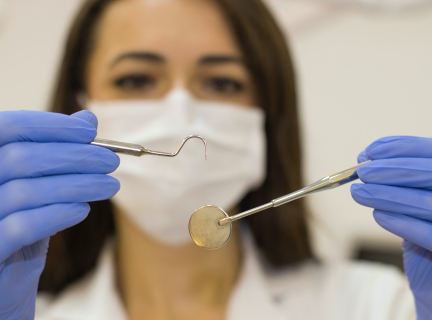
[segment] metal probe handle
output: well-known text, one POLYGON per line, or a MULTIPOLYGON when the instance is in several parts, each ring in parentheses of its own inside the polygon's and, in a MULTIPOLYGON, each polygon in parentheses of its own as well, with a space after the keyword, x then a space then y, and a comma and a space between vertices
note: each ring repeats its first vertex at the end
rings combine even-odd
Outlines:
POLYGON ((112 151, 118 153, 126 154, 139 157, 146 153, 147 151, 145 148, 140 145, 115 141, 111 140, 97 138, 92 142, 90 144, 98 146, 103 147, 112 151))
POLYGON ((334 188, 340 186, 358 179, 358 176, 356 172, 357 168, 370 161, 370 160, 346 169, 327 176, 316 182, 304 188, 284 196, 277 198, 266 204, 238 214, 233 216, 222 219, 218 222, 221 227, 232 222, 256 213, 273 207, 277 207, 292 201, 303 197, 313 193, 334 188))

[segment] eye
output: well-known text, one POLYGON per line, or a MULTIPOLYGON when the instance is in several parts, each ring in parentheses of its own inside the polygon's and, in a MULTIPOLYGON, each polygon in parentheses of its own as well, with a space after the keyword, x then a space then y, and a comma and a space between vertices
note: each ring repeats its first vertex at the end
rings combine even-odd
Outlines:
POLYGON ((224 77, 215 77, 205 81, 204 85, 206 89, 220 93, 228 93, 226 94, 236 93, 241 91, 244 89, 244 85, 240 82, 236 80, 230 78, 224 77))
POLYGON ((139 74, 134 74, 125 76, 119 78, 114 81, 114 85, 122 89, 131 90, 145 89, 149 89, 154 87, 156 83, 156 81, 153 77, 145 75, 139 74))

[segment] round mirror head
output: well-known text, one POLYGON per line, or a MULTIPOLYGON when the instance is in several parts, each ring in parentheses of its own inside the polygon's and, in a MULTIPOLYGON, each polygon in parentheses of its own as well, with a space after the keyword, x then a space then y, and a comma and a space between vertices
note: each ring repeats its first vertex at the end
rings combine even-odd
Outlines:
POLYGON ((227 243, 230 237, 232 229, 231 223, 221 227, 218 223, 221 219, 229 217, 220 207, 208 205, 197 209, 192 215, 189 222, 189 232, 194 242, 200 247, 211 250, 220 248, 227 243))

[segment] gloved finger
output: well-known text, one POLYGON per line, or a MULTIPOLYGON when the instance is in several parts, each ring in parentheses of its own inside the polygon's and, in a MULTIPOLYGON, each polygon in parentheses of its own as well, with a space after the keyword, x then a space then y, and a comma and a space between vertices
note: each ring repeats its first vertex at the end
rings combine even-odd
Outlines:
POLYGON ((432 229, 432 222, 423 220, 392 212, 387 212, 378 210, 374 210, 373 215, 376 222, 382 227, 390 232, 414 243, 421 247, 432 250, 432 243, 431 239, 432 229))
POLYGON ((88 122, 79 118, 68 116, 63 114, 47 112, 21 110, 23 111, 6 111, 0 112, 0 147, 6 144, 16 142, 61 142, 84 143, 90 143, 96 136, 96 128, 88 122))
POLYGON ((432 189, 432 158, 394 158, 392 159, 382 159, 372 161, 361 166, 357 169, 357 173, 360 179, 365 183, 410 187, 413 188, 427 188, 432 189))
POLYGON ((96 116, 90 111, 86 110, 82 110, 80 111, 75 113, 69 116, 72 117, 73 117, 81 119, 89 123, 97 129, 98 125, 98 120, 96 116))
POLYGON ((421 219, 432 221, 432 192, 427 190, 388 186, 372 184, 353 184, 351 187, 351 192, 352 196, 356 202, 362 205, 383 211, 393 212, 411 216, 421 219))
POLYGON ((14 212, 32 209, 51 204, 60 203, 81 203, 108 199, 117 193, 120 187, 118 180, 110 176, 99 174, 71 174, 67 175, 50 176, 37 178, 12 180, 0 186, 0 219, 14 212))
POLYGON ((402 157, 407 158, 432 158, 432 138, 417 137, 411 136, 389 136, 377 140, 367 147, 365 150, 366 155, 373 160, 379 159, 400 158, 402 157))
POLYGON ((120 161, 118 156, 113 152, 107 149, 87 144, 65 143, 47 143, 20 142, 8 144, 0 148, 0 185, 11 180, 23 178, 34 178, 43 176, 69 174, 86 174, 90 173, 97 174, 106 174, 114 171, 118 166, 120 161))
POLYGON ((21 248, 42 239, 53 235, 58 232, 74 225, 80 222, 86 218, 90 210, 90 206, 86 203, 65 203, 61 204, 54 204, 34 209, 16 212, 0 220, 0 263, 8 257, 21 248))
POLYGON ((366 155, 365 151, 363 151, 358 155, 357 162, 359 163, 366 162, 364 161, 370 160, 368 156, 366 155))

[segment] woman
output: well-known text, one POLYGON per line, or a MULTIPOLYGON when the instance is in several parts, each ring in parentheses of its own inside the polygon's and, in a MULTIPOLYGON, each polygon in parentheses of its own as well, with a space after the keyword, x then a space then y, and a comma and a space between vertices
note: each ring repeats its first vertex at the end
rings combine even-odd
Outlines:
MULTIPOLYGON (((303 202, 298 201, 273 209, 272 214, 248 216, 245 226, 235 226, 231 241, 220 250, 206 251, 194 246, 187 234, 187 219, 198 206, 213 204, 230 209, 230 214, 255 206, 301 187, 299 139, 293 71, 284 40, 270 15, 258 0, 176 0, 156 1, 134 0, 94 0, 86 3, 72 27, 63 61, 52 111, 65 114, 26 112, 5 112, 0 115, 1 176, 0 249, 0 314, 2 319, 28 319, 33 317, 37 289, 57 295, 49 297, 40 293, 36 319, 410 319, 414 318, 414 304, 405 279, 393 270, 373 265, 345 265, 329 267, 314 262, 309 242, 303 202), (177 158, 135 158, 123 156, 120 167, 118 157, 110 151, 88 144, 95 138, 96 134, 102 138, 138 143, 150 148, 170 151, 188 134, 202 134, 209 142, 209 163, 202 160, 203 150, 188 145, 177 158), (92 202, 92 211, 86 220, 89 209, 87 202, 92 202)), ((358 172, 365 185, 352 186, 355 201, 378 209, 374 217, 384 227, 405 238, 405 263, 419 318, 431 316, 428 283, 430 246, 427 235, 430 230, 428 203, 430 180, 426 170, 431 156, 429 139, 395 137, 376 141, 360 155, 359 160, 373 159, 358 172), (420 200, 424 204, 421 211, 417 206, 420 200)))

